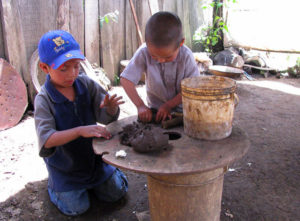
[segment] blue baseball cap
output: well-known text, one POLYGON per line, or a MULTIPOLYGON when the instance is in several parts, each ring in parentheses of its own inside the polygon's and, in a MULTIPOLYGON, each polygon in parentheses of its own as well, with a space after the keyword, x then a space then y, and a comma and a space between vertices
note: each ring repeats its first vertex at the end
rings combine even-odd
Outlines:
POLYGON ((81 51, 79 45, 70 33, 62 30, 56 30, 48 32, 42 36, 39 42, 38 49, 39 53, 40 61, 49 65, 51 68, 56 69, 64 63, 69 60, 74 59, 85 59, 85 57, 81 51))

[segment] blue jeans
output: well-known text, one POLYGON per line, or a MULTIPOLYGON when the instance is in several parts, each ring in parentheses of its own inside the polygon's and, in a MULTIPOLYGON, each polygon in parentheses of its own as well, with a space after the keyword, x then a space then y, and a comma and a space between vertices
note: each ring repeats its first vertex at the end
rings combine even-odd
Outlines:
MULTIPOLYGON (((66 215, 73 216, 79 215, 85 212, 89 209, 90 205, 87 189, 83 189, 66 192, 56 192, 49 188, 48 187, 48 192, 51 200, 57 207, 60 211, 66 215)), ((122 198, 126 193, 128 189, 128 182, 126 176, 118 169, 116 169, 112 176, 107 180, 103 183, 93 188, 92 189, 99 200, 109 202, 114 202, 122 198)))

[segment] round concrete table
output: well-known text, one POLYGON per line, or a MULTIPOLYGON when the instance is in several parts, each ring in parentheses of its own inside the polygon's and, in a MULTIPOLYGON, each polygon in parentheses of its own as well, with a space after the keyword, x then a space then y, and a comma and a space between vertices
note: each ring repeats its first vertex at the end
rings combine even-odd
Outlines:
POLYGON ((217 141, 207 141, 194 139, 184 134, 183 127, 178 127, 164 130, 169 136, 169 146, 164 150, 154 153, 138 153, 134 151, 132 147, 121 145, 119 139, 119 133, 125 125, 130 124, 137 120, 137 116, 132 116, 109 124, 107 128, 113 135, 112 139, 106 140, 99 138, 94 138, 93 145, 95 153, 102 155, 103 160, 109 164, 124 169, 147 175, 149 204, 151 219, 153 221, 164 221, 169 220, 176 221, 189 220, 216 221, 220 219, 221 203, 224 173, 227 171, 227 166, 231 163, 243 157, 246 153, 250 145, 250 143, 246 133, 236 126, 233 127, 231 135, 227 138, 217 141), (124 158, 117 158, 115 155, 118 150, 124 150, 128 155, 124 158))

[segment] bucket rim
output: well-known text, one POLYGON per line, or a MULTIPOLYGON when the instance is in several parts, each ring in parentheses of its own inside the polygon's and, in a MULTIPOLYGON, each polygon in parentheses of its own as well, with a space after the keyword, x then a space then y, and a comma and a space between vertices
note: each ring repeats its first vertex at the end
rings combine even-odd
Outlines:
POLYGON ((181 82, 181 88, 182 92, 194 94, 211 95, 223 95, 233 93, 235 92, 237 85, 236 86, 236 81, 230 78, 219 76, 195 76, 197 77, 192 77, 183 79, 181 82), (227 85, 223 85, 223 87, 218 87, 218 85, 208 86, 206 86, 203 84, 188 85, 188 83, 194 83, 197 81, 193 79, 200 79, 200 83, 206 82, 214 80, 219 81, 226 82, 227 85))

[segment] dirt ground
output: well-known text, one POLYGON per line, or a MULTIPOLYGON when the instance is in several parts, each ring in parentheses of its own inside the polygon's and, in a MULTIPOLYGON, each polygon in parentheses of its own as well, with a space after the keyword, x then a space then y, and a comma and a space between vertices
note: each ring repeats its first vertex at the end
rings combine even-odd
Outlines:
MULTIPOLYGON (((255 81, 239 80, 237 92, 240 100, 235 112, 234 122, 247 132, 251 143, 251 147, 245 157, 229 166, 229 171, 225 174, 222 203, 221 221, 289 221, 300 220, 300 190, 299 186, 300 176, 300 79, 277 79, 273 77, 260 78, 255 81)), ((16 127, 0 132, 0 220, 70 220, 79 221, 83 220, 114 221, 136 221, 138 216, 147 219, 148 205, 146 176, 126 171, 130 185, 127 197, 116 204, 108 204, 97 201, 91 194, 91 209, 83 215, 73 218, 62 215, 50 201, 47 192, 47 173, 42 159, 38 156, 32 112, 28 111, 22 121, 16 127)), ((120 87, 116 87, 112 90, 123 95, 127 103, 121 107, 121 118, 137 113, 134 107, 129 101, 120 87)), ((144 89, 141 85, 139 91, 144 98, 144 89)))

